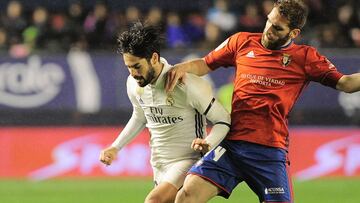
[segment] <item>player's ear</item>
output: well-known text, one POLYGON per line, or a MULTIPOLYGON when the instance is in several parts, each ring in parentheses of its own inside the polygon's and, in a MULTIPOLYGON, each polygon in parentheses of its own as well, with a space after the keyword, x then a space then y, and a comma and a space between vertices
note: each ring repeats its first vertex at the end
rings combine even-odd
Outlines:
POLYGON ((155 52, 152 54, 151 60, 151 64, 154 65, 159 61, 159 54, 155 52))
POLYGON ((294 28, 296 29, 291 30, 289 35, 291 39, 294 39, 299 36, 300 32, 300 29, 294 28))

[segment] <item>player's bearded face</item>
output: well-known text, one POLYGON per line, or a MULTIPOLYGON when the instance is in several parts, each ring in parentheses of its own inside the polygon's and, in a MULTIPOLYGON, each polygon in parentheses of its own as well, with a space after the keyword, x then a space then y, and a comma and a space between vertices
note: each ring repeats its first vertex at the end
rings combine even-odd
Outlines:
POLYGON ((274 39, 275 38, 269 38, 266 34, 266 32, 264 32, 262 37, 261 42, 264 47, 268 49, 275 50, 279 49, 287 43, 290 39, 290 32, 288 33, 283 37, 279 37, 274 39))
POLYGON ((130 73, 132 77, 136 80, 137 84, 141 87, 143 87, 147 85, 153 81, 155 77, 155 68, 151 65, 150 61, 144 58, 141 58, 128 53, 124 53, 123 56, 124 61, 126 66, 127 66, 130 73))
POLYGON ((144 87, 150 83, 155 77, 155 72, 154 68, 150 63, 149 61, 147 64, 148 65, 147 70, 145 73, 145 75, 137 76, 132 76, 135 78, 137 82, 140 87, 144 87))
POLYGON ((261 40, 261 44, 266 48, 272 50, 279 49, 283 46, 288 42, 290 41, 290 29, 288 26, 288 21, 285 17, 281 16, 278 10, 279 9, 275 7, 270 13, 267 17, 268 17, 265 28, 264 29, 261 40))

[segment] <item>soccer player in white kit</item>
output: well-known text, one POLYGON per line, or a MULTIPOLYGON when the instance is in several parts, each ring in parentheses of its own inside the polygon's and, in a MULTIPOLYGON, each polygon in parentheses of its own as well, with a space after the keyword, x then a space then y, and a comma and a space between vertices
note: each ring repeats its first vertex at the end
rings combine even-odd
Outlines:
POLYGON ((127 94, 133 106, 133 113, 125 127, 111 146, 103 150, 100 155, 100 161, 109 166, 116 157, 117 153, 146 127, 150 130, 151 163, 153 170, 155 186, 145 199, 145 203, 166 203, 174 202, 177 192, 182 186, 188 170, 203 154, 218 145, 229 131, 230 121, 229 113, 216 101, 213 95, 211 86, 204 80, 195 75, 187 74, 186 83, 178 84, 172 93, 165 93, 166 73, 171 67, 164 58, 160 58, 161 37, 159 28, 153 26, 136 23, 127 31, 121 34, 118 40, 119 44, 119 50, 130 73, 127 82, 127 94), (206 119, 210 120, 213 126, 208 136, 206 136, 206 119))

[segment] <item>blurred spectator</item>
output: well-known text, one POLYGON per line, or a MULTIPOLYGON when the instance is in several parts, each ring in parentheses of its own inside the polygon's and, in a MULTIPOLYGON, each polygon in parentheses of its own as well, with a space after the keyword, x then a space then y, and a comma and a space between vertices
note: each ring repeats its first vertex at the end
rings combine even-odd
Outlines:
POLYGON ((236 15, 233 13, 229 11, 229 2, 226 0, 215 0, 214 5, 214 7, 213 7, 208 10, 207 16, 207 20, 218 26, 221 30, 228 33, 234 31, 236 27, 236 15))
POLYGON ((6 15, 2 17, 2 23, 5 30, 6 30, 10 46, 23 43, 22 42, 22 33, 26 27, 27 25, 26 21, 23 16, 23 8, 21 3, 17 1, 10 1, 7 7, 6 15))
POLYGON ((358 48, 360 48, 360 28, 354 28, 350 31, 351 35, 354 45, 355 46, 358 48))
POLYGON ((204 39, 204 31, 206 23, 206 19, 200 13, 196 12, 192 12, 186 16, 186 20, 183 26, 184 26, 184 31, 186 35, 188 40, 191 44, 195 44, 200 41, 204 39))
POLYGON ((252 4, 254 3, 250 3, 245 6, 245 11, 243 15, 240 15, 239 22, 239 29, 237 29, 241 31, 252 32, 262 32, 264 26, 263 21, 264 21, 257 6, 258 5, 252 4))
POLYGON ((73 1, 69 6, 67 16, 68 14, 68 25, 71 31, 70 36, 71 34, 70 39, 71 47, 75 47, 81 49, 86 49, 88 45, 87 46, 87 42, 85 34, 82 26, 85 19, 86 15, 83 5, 78 1, 73 1))
MULTIPOLYGON (((148 12, 146 19, 146 22, 152 25, 159 26, 161 27, 164 28, 163 15, 163 14, 162 10, 158 7, 152 7, 148 12)), ((163 30, 165 29, 161 29, 163 30)))
POLYGON ((319 30, 319 46, 323 48, 328 48, 345 47, 349 44, 345 42, 344 38, 340 35, 339 31, 339 27, 334 23, 331 24, 328 24, 322 25, 320 29, 319 30))
POLYGON ((102 48, 106 48, 109 43, 107 42, 111 41, 111 33, 108 32, 107 27, 108 14, 108 10, 107 6, 103 3, 101 2, 97 2, 99 3, 96 3, 93 10, 86 18, 84 24, 84 29, 87 41, 90 48, 95 49, 102 48))
MULTIPOLYGON (((196 6, 182 7, 181 14, 179 9, 170 12, 159 6, 144 8, 147 12, 144 17, 138 7, 132 6, 122 6, 122 10, 109 10, 109 6, 103 2, 114 3, 113 1, 95 1, 94 7, 89 9, 82 4, 83 0, 71 0, 67 10, 62 7, 51 12, 45 7, 34 7, 27 5, 27 10, 23 11, 22 1, 10 0, 7 5, 6 10, 2 12, 0 20, 0 34, 1 38, 0 49, 9 49, 13 55, 18 57, 34 49, 50 51, 67 51, 71 47, 83 49, 108 49, 116 45, 116 37, 130 25, 139 20, 145 19, 148 23, 160 26, 168 38, 168 47, 180 47, 189 46, 210 49, 216 47, 224 38, 238 31, 262 32, 262 19, 266 18, 273 6, 273 0, 238 1, 220 0, 205 1, 197 9, 196 6)), ((304 0, 309 4, 310 12, 307 26, 302 30, 301 37, 297 39, 297 43, 304 43, 319 47, 329 48, 342 47, 359 47, 360 11, 360 1, 354 0, 304 0)))
POLYGON ((0 50, 3 51, 7 51, 8 49, 7 38, 7 34, 5 29, 1 27, 0 28, 0 50))
POLYGON ((45 48, 49 51, 53 52, 62 51, 67 51, 70 47, 71 41, 71 37, 70 33, 72 32, 67 16, 63 13, 59 12, 51 15, 50 22, 49 20, 50 25, 48 38, 46 42, 45 48))
POLYGON ((262 14, 265 19, 267 19, 267 16, 271 11, 273 7, 274 3, 272 0, 264 0, 261 5, 262 7, 262 14))
POLYGON ((210 22, 208 22, 205 27, 205 38, 203 41, 199 43, 198 47, 201 49, 210 50, 215 48, 219 45, 220 45, 224 38, 224 34, 223 36, 222 33, 219 27, 216 25, 210 22))
POLYGON ((354 10, 354 5, 350 3, 347 3, 339 7, 337 15, 337 21, 339 25, 340 32, 341 32, 344 39, 344 44, 345 42, 347 47, 354 45, 352 43, 353 39, 352 39, 350 31, 354 28, 359 27, 359 22, 357 21, 357 17, 354 10))
POLYGON ((140 20, 142 20, 142 17, 140 12, 138 8, 134 6, 131 6, 127 8, 125 12, 126 21, 127 23, 127 27, 129 27, 134 23, 140 20))
POLYGON ((38 7, 33 11, 32 18, 32 24, 25 29, 23 33, 23 38, 24 42, 29 48, 31 50, 35 48, 44 48, 45 46, 46 40, 48 39, 49 35, 49 21, 48 12, 46 8, 42 7, 38 7))
POLYGON ((167 16, 167 21, 166 28, 167 26, 166 35, 167 45, 170 47, 175 48, 184 47, 187 43, 186 35, 183 28, 180 17, 177 12, 169 12, 167 16))

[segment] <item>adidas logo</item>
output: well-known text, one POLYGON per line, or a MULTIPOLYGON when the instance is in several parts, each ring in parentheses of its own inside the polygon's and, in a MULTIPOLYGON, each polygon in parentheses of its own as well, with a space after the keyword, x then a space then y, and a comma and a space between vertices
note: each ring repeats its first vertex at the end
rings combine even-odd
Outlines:
POLYGON ((252 58, 256 58, 255 57, 254 51, 251 51, 247 53, 246 57, 252 58))

